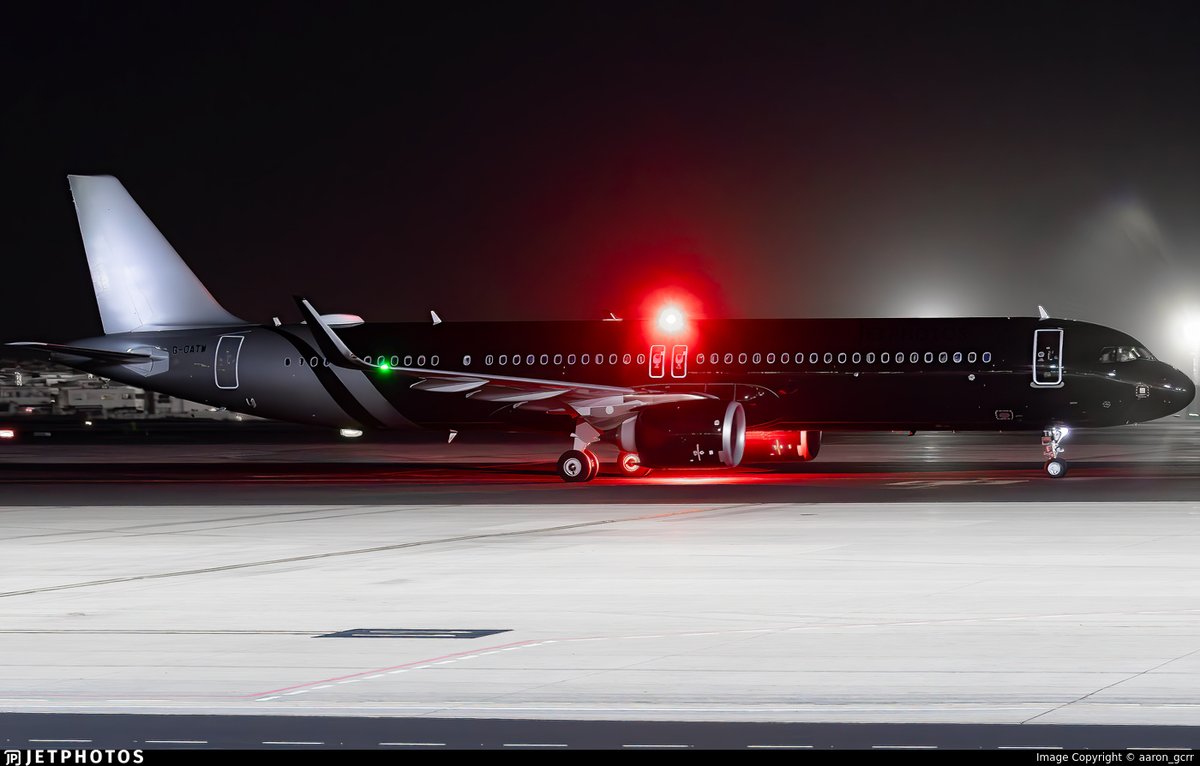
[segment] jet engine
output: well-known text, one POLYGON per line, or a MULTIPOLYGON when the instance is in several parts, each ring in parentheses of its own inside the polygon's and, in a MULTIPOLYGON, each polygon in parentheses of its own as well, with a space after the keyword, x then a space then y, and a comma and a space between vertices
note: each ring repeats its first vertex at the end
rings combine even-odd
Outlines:
POLYGON ((736 467, 741 461, 745 449, 746 417, 741 403, 704 399, 659 404, 645 408, 627 420, 616 430, 614 441, 621 450, 637 454, 643 466, 653 468, 673 468, 736 467))
POLYGON ((752 463, 800 462, 815 459, 820 451, 822 440, 822 432, 810 430, 753 430, 746 433, 745 462, 752 463))

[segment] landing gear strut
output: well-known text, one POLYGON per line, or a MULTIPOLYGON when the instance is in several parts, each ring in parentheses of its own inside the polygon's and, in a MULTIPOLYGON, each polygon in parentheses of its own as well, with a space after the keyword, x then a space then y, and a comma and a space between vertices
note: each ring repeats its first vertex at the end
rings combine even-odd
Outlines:
POLYGON ((1057 426, 1044 431, 1042 441, 1046 461, 1043 468, 1047 475, 1053 478, 1061 478, 1067 474, 1067 462, 1059 458, 1059 454, 1064 451, 1060 443, 1065 440, 1069 434, 1069 429, 1062 426, 1057 426))

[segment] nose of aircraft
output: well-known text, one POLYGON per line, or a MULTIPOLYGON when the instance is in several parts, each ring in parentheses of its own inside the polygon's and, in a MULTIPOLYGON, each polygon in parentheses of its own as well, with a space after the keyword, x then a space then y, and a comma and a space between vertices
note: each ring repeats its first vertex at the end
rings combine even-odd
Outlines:
POLYGON ((1172 367, 1168 367, 1165 384, 1174 392, 1171 397, 1171 402, 1177 412, 1187 407, 1193 401, 1196 391, 1195 383, 1183 372, 1172 367))

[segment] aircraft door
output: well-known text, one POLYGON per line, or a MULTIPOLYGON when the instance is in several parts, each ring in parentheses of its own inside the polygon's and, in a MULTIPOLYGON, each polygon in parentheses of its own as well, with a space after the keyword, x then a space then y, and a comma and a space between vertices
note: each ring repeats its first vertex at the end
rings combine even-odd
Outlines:
POLYGON ((1063 377, 1062 359, 1063 343, 1063 329, 1036 329, 1033 347, 1033 379, 1032 386, 1037 387, 1058 387, 1062 385, 1063 377))
POLYGON ((685 378, 687 374, 688 346, 683 344, 673 345, 671 359, 671 378, 685 378))
POLYGON ((215 353, 215 381, 218 389, 238 389, 238 363, 244 336, 227 335, 220 338, 215 353))

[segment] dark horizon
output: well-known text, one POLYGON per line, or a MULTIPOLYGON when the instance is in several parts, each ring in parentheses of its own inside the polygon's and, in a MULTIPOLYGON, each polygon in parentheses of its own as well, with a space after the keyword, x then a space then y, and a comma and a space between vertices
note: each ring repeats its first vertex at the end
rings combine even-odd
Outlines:
POLYGON ((323 310, 358 313, 370 321, 421 320, 434 308, 446 319, 570 319, 637 314, 650 291, 678 286, 698 295, 709 316, 1035 315, 1038 303, 1057 316, 1095 321, 1130 331, 1162 356, 1188 369, 1189 350, 1179 337, 1180 315, 1198 301, 1200 180, 1199 11, 1183 4, 1025 4, 1001 7, 916 3, 795 7, 791 4, 544 7, 409 12, 356 9, 298 13, 284 4, 215 14, 87 3, 21 17, 12 10, 3 57, 9 79, 2 131, 7 150, 6 285, 0 334, 8 340, 61 340, 100 332, 65 175, 116 174, 222 304, 246 319, 296 318, 291 295, 304 294, 323 310))

